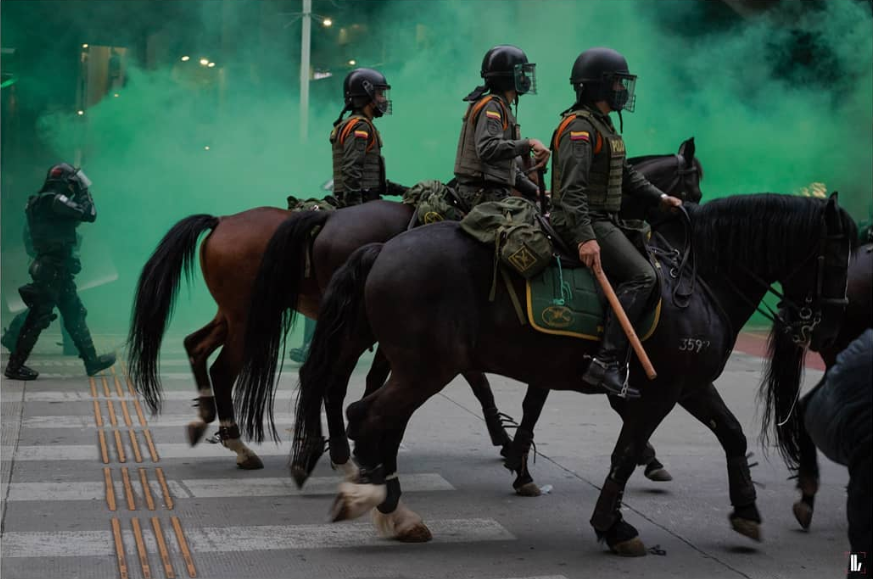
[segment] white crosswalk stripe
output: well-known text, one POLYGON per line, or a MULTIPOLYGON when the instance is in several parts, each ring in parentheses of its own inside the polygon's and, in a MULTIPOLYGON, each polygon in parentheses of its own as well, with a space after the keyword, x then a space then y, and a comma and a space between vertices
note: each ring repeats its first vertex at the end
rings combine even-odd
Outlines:
MULTIPOLYGON (((283 496, 318 496, 334 494, 341 479, 339 475, 327 477, 311 477, 303 489, 298 489, 290 477, 228 478, 169 480, 168 486, 172 496, 177 499, 226 498, 283 496)), ((2 486, 2 495, 10 502, 33 501, 83 501, 104 500, 106 493, 105 482, 57 483, 14 483, 2 486)), ((453 486, 438 474, 432 473, 403 474, 403 492, 427 492, 455 490, 453 486)), ((113 479, 116 496, 124 496, 124 487, 116 471, 113 479)), ((137 480, 131 480, 132 488, 137 497, 143 496, 141 483, 137 480)), ((160 496, 161 488, 158 482, 151 480, 149 486, 154 496, 160 496)))
MULTIPOLYGON (((187 528, 185 532, 191 550, 197 553, 224 552, 242 552, 272 550, 291 550, 398 546, 402 543, 379 538, 367 522, 341 525, 277 525, 187 528)), ((81 532, 19 532, 5 533, 2 545, 2 557, 69 557, 110 556, 114 554, 111 531, 85 531, 81 532)), ((434 534, 433 544, 515 540, 515 536, 492 518, 432 520, 427 523, 434 534)), ((136 552, 135 538, 131 532, 123 531, 125 550, 129 555, 136 552)), ((144 538, 147 550, 152 553, 158 550, 152 534, 146 531, 144 538)), ((168 545, 172 551, 179 552, 175 541, 170 540, 168 545)))

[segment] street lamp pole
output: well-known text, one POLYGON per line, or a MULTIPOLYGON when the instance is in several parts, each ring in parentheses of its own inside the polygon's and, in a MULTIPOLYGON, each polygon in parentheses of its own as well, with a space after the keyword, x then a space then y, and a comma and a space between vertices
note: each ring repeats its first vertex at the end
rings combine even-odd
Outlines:
POLYGON ((309 103, 310 63, 311 40, 312 0, 302 0, 302 25, 301 48, 300 91, 300 140, 302 144, 306 144, 308 135, 309 103))

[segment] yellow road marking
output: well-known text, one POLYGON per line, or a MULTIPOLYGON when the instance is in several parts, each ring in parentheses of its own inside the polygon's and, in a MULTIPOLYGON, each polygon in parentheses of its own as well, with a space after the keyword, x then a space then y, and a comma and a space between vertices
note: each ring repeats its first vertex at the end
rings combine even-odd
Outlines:
POLYGON ((132 487, 130 481, 128 468, 124 467, 122 470, 122 477, 125 490, 125 494, 128 507, 128 509, 132 511, 136 510, 136 505, 134 499, 132 487))
POLYGON ((113 376, 117 375, 116 374, 115 368, 114 365, 110 367, 110 371, 113 376))
POLYGON ((126 462, 126 457, 122 440, 120 435, 120 431, 114 429, 114 434, 116 443, 117 451, 119 462, 124 463, 126 462))
POLYGON ((139 468, 140 478, 143 490, 143 494, 146 500, 148 510, 155 511, 155 504, 151 492, 147 476, 146 468, 139 468))
POLYGON ((197 577, 196 569, 186 540, 178 517, 172 515, 171 519, 182 554, 186 564, 189 577, 193 578, 197 577))
POLYGON ((143 538, 139 520, 138 518, 133 518, 131 522, 133 528, 136 541, 137 550, 139 555, 140 562, 143 572, 144 579, 151 579, 151 572, 146 549, 143 538))
POLYGON ((152 439, 149 429, 144 429, 144 433, 151 456, 153 462, 159 462, 159 457, 152 439))
POLYGON ((93 403, 96 425, 99 429, 103 427, 103 422, 102 415, 98 401, 94 399, 93 403))
POLYGON ((134 399, 134 403, 135 409, 139 419, 141 426, 146 427, 147 423, 145 418, 140 404, 138 399, 134 399))
POLYGON ((137 437, 134 430, 129 430, 130 437, 135 459, 137 463, 142 463, 143 461, 137 437))
POLYGON ((126 427, 132 427, 132 421, 129 412, 126 399, 121 399, 121 405, 124 419, 126 427))
POLYGON ((114 427, 118 425, 113 403, 111 399, 106 401, 110 420, 110 424, 114 427))
POLYGON ((169 491, 168 487, 162 468, 158 467, 157 466, 156 471, 159 481, 164 497, 166 506, 168 510, 173 510, 174 506, 174 503, 169 491))
POLYGON ((116 392, 119 398, 122 398, 124 395, 122 386, 120 381, 117 375, 114 375, 115 374, 114 370, 114 366, 112 370, 113 371, 114 379, 115 386, 116 388, 116 392))
POLYGON ((116 555, 119 566, 120 575, 121 579, 128 579, 128 571, 125 556, 124 547, 122 539, 119 521, 117 518, 112 518, 111 521, 113 531, 116 555))
POLYGON ((132 396, 136 396, 136 392, 134 388, 131 380, 129 376, 127 374, 126 376, 126 380, 128 387, 129 392, 132 396))
POLYGON ((89 379, 91 391, 92 398, 96 398, 97 394, 96 383, 93 377, 90 377, 89 379))
POLYGON ((104 473, 106 492, 106 498, 108 506, 111 511, 116 511, 116 502, 115 498, 114 485, 111 474, 111 469, 107 467, 104 467, 104 473))
POLYGON ((105 438, 105 434, 103 430, 99 430, 98 433, 99 443, 101 452, 102 460, 104 464, 109 464, 109 460, 108 451, 105 438))
POLYGON ((111 394, 106 377, 101 375, 101 377, 104 393, 107 398, 111 396, 111 394))
POLYGON ((173 567, 170 559, 169 554, 163 535, 159 519, 156 517, 152 517, 151 520, 165 572, 167 579, 174 579, 175 575, 173 567))

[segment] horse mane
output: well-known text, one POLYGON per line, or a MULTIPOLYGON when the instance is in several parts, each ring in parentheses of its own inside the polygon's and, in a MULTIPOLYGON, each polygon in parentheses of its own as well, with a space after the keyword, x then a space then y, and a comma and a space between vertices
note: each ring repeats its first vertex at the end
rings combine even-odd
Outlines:
MULTIPOLYGON (((805 251, 814 243, 818 243, 822 217, 827 200, 770 193, 747 195, 738 195, 714 200, 702 205, 688 207, 691 218, 695 253, 702 258, 697 260, 699 273, 730 272, 738 263, 768 278, 784 274, 798 256, 797 251, 805 251), (785 251, 793 247, 796 251, 785 251)), ((848 234, 856 230, 856 225, 847 212, 841 210, 844 231, 848 234)))

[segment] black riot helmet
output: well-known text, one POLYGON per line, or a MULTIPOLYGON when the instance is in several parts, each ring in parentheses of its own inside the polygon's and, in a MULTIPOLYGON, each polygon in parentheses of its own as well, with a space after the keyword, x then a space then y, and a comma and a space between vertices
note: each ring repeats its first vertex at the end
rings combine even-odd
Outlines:
POLYGON ((609 48, 599 47, 586 50, 578 56, 573 65, 570 81, 576 92, 578 103, 592 103, 605 100, 613 110, 633 112, 635 103, 634 90, 637 76, 630 74, 626 59, 618 52, 609 48))
POLYGON ((71 193, 74 195, 78 195, 87 193, 92 183, 87 177, 81 169, 76 168, 67 163, 61 163, 50 167, 47 173, 45 181, 40 192, 53 191, 60 193, 71 193))
POLYGON ((484 56, 481 69, 481 75, 485 80, 486 86, 493 92, 503 92, 514 89, 519 95, 528 94, 536 94, 535 63, 530 63, 525 53, 518 47, 511 45, 499 45, 490 49, 484 56))
POLYGON ((350 72, 346 77, 343 84, 345 107, 344 111, 362 108, 371 102, 375 104, 375 116, 380 117, 385 114, 392 114, 392 104, 389 98, 390 87, 384 75, 377 70, 366 68, 359 68, 350 72))

